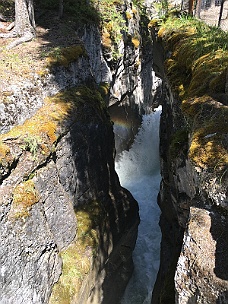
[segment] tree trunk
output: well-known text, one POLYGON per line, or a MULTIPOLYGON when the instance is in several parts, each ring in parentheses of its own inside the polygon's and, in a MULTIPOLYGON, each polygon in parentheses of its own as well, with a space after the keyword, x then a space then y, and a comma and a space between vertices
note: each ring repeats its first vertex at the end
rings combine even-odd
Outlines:
POLYGON ((222 0, 221 3, 220 11, 218 23, 218 27, 222 26, 221 25, 221 22, 223 11, 224 4, 225 0, 222 0))
POLYGON ((199 20, 200 18, 200 14, 201 10, 202 0, 198 0, 196 6, 196 16, 199 20))
POLYGON ((14 31, 18 37, 20 37, 24 36, 29 33, 33 35, 34 38, 35 34, 35 24, 34 11, 33 0, 15 0, 15 26, 14 31))
POLYGON ((189 0, 188 14, 192 16, 193 14, 194 4, 194 0, 189 0))
POLYGON ((12 42, 7 46, 8 50, 24 42, 30 41, 34 38, 36 33, 35 29, 35 25, 34 10, 33 0, 15 0, 15 18, 14 29, 9 33, 4 33, 0 34, 0 37, 5 38, 19 38, 12 42))

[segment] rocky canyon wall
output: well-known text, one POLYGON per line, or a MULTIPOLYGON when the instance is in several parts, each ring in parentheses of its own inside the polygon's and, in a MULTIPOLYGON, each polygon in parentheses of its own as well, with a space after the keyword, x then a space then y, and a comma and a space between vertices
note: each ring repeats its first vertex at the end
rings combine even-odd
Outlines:
POLYGON ((64 91, 45 100, 43 105, 32 117, 1 136, 1 299, 1 303, 47 303, 51 295, 51 303, 61 303, 65 300, 74 303, 85 303, 91 294, 90 302, 116 303, 132 270, 131 254, 137 234, 137 226, 139 221, 137 204, 128 192, 121 188, 114 167, 114 139, 112 125, 105 106, 97 91, 84 86, 64 91), (108 285, 112 284, 112 290, 107 292, 108 285), (118 283, 114 278, 120 276, 118 283), (52 292, 52 286, 56 284, 52 292))
POLYGON ((114 166, 115 147, 113 127, 107 108, 116 105, 124 104, 130 108, 136 108, 137 116, 151 107, 151 98, 154 94, 154 73, 141 55, 139 13, 130 6, 127 0, 120 10, 123 14, 127 11, 133 15, 128 21, 129 34, 119 45, 119 59, 113 64, 101 43, 101 34, 95 26, 86 26, 77 31, 77 43, 63 48, 56 58, 53 54, 47 57, 48 65, 39 67, 39 72, 35 71, 32 61, 29 75, 24 75, 19 79, 1 82, 1 102, 0 168, 1 216, 0 283, 1 303, 118 303, 133 269, 132 255, 137 235, 137 227, 139 223, 138 205, 129 192, 121 187, 114 166), (142 105, 146 96, 147 106, 142 105))
MULTIPOLYGON (((129 192, 121 187, 114 166, 115 154, 129 147, 140 124, 143 113, 152 111, 161 94, 161 82, 153 70, 152 40, 148 34, 146 14, 142 19, 139 9, 127 0, 117 7, 117 11, 123 19, 124 25, 117 33, 122 39, 113 41, 106 29, 100 30, 95 25, 75 26, 70 19, 67 27, 69 34, 64 33, 65 37, 57 37, 65 27, 64 21, 53 19, 53 14, 45 16, 45 26, 38 25, 37 30, 38 39, 25 47, 19 46, 11 53, 2 52, 4 74, 0 86, 0 183, 0 208, 1 212, 0 241, 0 303, 56 303, 93 303, 114 304, 118 303, 133 270, 132 254, 137 236, 137 229, 139 222, 138 205, 129 192), (13 56, 20 58, 17 64, 13 61, 13 56), (115 141, 111 119, 114 123, 115 141)), ((152 1, 147 1, 148 11, 152 1)))
MULTIPOLYGON (((203 74, 196 62, 191 73, 187 60, 182 52, 183 37, 187 38, 187 29, 179 30, 172 29, 172 31, 164 32, 156 39, 164 48, 165 67, 164 90, 166 97, 163 103, 163 109, 160 128, 160 148, 162 181, 158 201, 161 211, 160 225, 162 231, 161 254, 160 268, 153 293, 152 303, 176 303, 180 304, 195 303, 209 304, 228 303, 228 258, 227 254, 228 238, 227 167, 227 87, 226 68, 216 75, 224 75, 218 84, 212 75, 208 80, 205 75, 204 82, 194 83, 197 72, 203 74), (205 91, 197 96, 196 89, 201 90, 203 84, 205 91), (190 90, 194 87, 194 95, 190 90), (206 81, 212 81, 210 85, 206 81), (213 93, 211 88, 213 82, 213 93)), ((210 69, 205 64, 204 71, 208 68, 206 75, 210 75, 210 69)))

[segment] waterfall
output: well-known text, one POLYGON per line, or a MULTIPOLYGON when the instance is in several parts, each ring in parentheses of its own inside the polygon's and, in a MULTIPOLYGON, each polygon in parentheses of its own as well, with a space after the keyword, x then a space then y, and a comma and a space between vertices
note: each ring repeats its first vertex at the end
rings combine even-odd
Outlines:
POLYGON ((161 106, 156 111, 148 115, 144 115, 141 127, 130 150, 122 152, 116 163, 116 169, 122 186, 128 189, 139 203, 139 209, 141 222, 139 226, 138 237, 133 255, 135 269, 124 295, 121 304, 147 304, 151 303, 152 292, 159 266, 160 246, 161 234, 159 224, 160 209, 157 204, 157 196, 159 189, 160 182, 159 157, 159 126, 161 106))

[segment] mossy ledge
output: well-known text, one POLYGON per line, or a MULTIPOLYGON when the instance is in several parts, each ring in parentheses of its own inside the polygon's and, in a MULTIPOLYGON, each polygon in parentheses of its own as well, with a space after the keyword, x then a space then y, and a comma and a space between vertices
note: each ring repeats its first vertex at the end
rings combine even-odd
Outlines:
POLYGON ((91 88, 84 86, 80 86, 59 93, 54 96, 45 99, 43 107, 38 110, 34 116, 24 122, 24 124, 12 128, 8 133, 0 135, 0 181, 2 181, 12 172, 18 172, 22 175, 16 184, 11 194, 13 202, 10 215, 15 219, 21 218, 29 216, 29 212, 33 204, 37 202, 39 196, 32 184, 31 176, 35 176, 37 168, 44 163, 55 153, 56 146, 60 137, 70 129, 71 125, 77 122, 90 123, 94 120, 101 119, 104 123, 111 124, 109 117, 106 110, 106 105, 97 88, 91 88), (20 159, 28 159, 29 165, 20 169, 20 159), (17 165, 19 168, 15 171, 17 165), (25 197, 27 196, 28 200, 25 197))
POLYGON ((216 28, 212 27, 192 18, 172 18, 167 19, 161 26, 158 32, 158 36, 162 39, 165 49, 170 55, 165 62, 166 73, 173 92, 182 103, 181 108, 183 113, 187 120, 187 125, 189 132, 189 144, 188 155, 191 161, 198 167, 211 169, 222 170, 228 164, 227 141, 226 136, 228 130, 227 117, 228 112, 227 101, 228 99, 226 90, 228 58, 228 34, 216 28))
POLYGON ((36 189, 35 186, 34 182, 32 180, 28 180, 26 181, 21 183, 14 188, 13 193, 13 203, 10 210, 9 217, 12 219, 25 218, 29 216, 29 212, 33 204, 37 203, 39 200, 39 194, 36 189))
POLYGON ((104 118, 106 114, 106 105, 99 91, 99 88, 91 88, 84 86, 79 86, 59 93, 51 97, 47 97, 44 101, 43 107, 38 110, 34 116, 24 122, 25 124, 14 127, 7 133, 0 136, 0 166, 6 166, 14 157, 10 147, 13 141, 20 143, 21 150, 29 150, 34 157, 35 153, 48 156, 53 150, 57 140, 61 133, 60 128, 64 125, 64 121, 74 113, 74 120, 86 120, 93 121, 93 115, 83 110, 86 104, 92 106, 94 117, 96 113, 100 117, 104 118))
POLYGON ((78 207, 75 212, 77 220, 77 238, 69 247, 61 252, 61 256, 63 264, 62 269, 62 274, 58 282, 54 285, 49 303, 52 304, 68 304, 73 302, 71 301, 77 301, 82 286, 87 277, 88 277, 94 266, 94 261, 99 252, 100 244, 100 230, 102 229, 101 225, 105 225, 105 221, 106 215, 100 203, 96 201, 92 201, 81 207, 78 207))
POLYGON ((48 67, 57 66, 62 66, 67 67, 71 63, 78 60, 78 58, 87 56, 86 51, 83 45, 74 45, 67 47, 63 48, 57 47, 52 50, 48 55, 46 59, 47 65, 48 67))

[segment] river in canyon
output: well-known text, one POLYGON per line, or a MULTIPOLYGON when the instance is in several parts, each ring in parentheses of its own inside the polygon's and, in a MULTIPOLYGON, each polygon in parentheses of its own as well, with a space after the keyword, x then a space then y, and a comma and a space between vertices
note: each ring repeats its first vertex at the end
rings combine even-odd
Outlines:
POLYGON ((116 162, 116 169, 122 186, 128 189, 139 203, 139 209, 141 221, 139 227, 137 240, 135 249, 133 253, 133 257, 135 268, 124 295, 120 304, 151 304, 152 292, 159 266, 161 234, 159 224, 160 210, 157 204, 157 196, 159 191, 160 179, 159 146, 159 125, 161 110, 161 106, 152 113, 143 117, 142 124, 132 146, 129 151, 123 151, 116 162))

